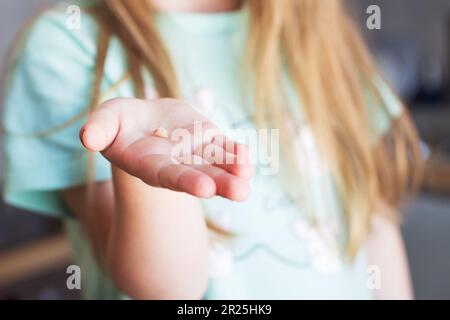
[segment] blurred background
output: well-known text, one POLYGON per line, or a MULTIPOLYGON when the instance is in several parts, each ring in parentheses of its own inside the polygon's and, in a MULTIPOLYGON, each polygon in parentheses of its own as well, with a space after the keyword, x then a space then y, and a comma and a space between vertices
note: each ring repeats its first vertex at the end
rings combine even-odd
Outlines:
MULTIPOLYGON (((403 229, 414 286, 416 299, 450 299, 450 83, 450 0, 347 0, 350 9, 367 40, 381 70, 408 104, 421 135, 424 153, 428 155, 428 162, 423 190, 415 201, 406 209, 403 229), (381 9, 381 30, 368 30, 366 26, 367 15, 366 10, 369 5, 378 5, 381 9)), ((60 223, 56 220, 11 208, 0 202, 0 299, 79 299, 79 293, 66 288, 66 268, 70 263, 69 249, 60 223)), ((0 58, 3 63, 8 46, 21 25, 34 14, 58 0, 1 0, 0 5, 0 58)))

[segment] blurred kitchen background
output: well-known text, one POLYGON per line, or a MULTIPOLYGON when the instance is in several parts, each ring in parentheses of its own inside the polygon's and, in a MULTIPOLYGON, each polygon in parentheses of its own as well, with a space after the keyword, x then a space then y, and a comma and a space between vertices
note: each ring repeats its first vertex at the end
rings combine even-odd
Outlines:
MULTIPOLYGON (((421 133, 424 152, 429 156, 424 188, 418 198, 406 209, 403 230, 417 299, 450 299, 450 80, 450 0, 347 0, 354 15, 368 41, 382 71, 400 93, 408 104, 421 133), (377 5, 381 8, 382 30, 367 30, 366 25, 366 10, 369 5, 377 5)), ((69 250, 58 221, 8 207, 0 202, 0 299, 79 299, 79 292, 66 290, 66 269, 70 262, 69 250)), ((8 47, 19 27, 34 14, 58 0, 1 0, 0 5, 0 58, 3 63, 8 47)))

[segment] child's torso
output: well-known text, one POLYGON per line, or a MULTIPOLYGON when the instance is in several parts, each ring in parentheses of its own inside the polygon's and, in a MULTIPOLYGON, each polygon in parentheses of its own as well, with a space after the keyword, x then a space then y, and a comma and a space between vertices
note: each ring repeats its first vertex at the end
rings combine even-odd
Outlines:
MULTIPOLYGON (((302 199, 309 200, 295 203, 287 194, 277 174, 268 174, 264 164, 257 162, 258 172, 251 182, 252 193, 249 199, 242 204, 219 198, 203 201, 206 216, 215 224, 234 233, 230 239, 219 240, 212 236, 210 252, 210 285, 206 299, 235 299, 284 298, 288 299, 333 298, 339 299, 350 298, 363 299, 372 297, 366 286, 366 267, 364 249, 352 265, 345 262, 340 253, 342 242, 342 220, 339 202, 329 172, 319 157, 308 125, 304 123, 298 125, 297 142, 303 146, 302 161, 304 173, 298 181, 291 181, 290 185, 298 186, 302 199), (320 228, 313 227, 309 215, 311 207, 320 228)), ((247 108, 250 86, 244 80, 241 63, 245 48, 247 15, 245 11, 226 14, 211 15, 189 14, 161 14, 157 16, 157 22, 163 39, 173 60, 185 100, 197 108, 224 131, 238 140, 245 140, 248 129, 258 132, 251 120, 252 108, 247 108)), ((121 78, 124 70, 123 53, 117 42, 113 42, 108 55, 106 74, 112 82, 121 78)), ((104 97, 133 96, 133 91, 129 82, 124 82, 104 97)), ((154 87, 149 80, 147 90, 149 96, 154 95, 154 87)), ((281 158, 279 166, 284 166, 281 158)), ((78 238, 78 246, 83 246, 78 238)))

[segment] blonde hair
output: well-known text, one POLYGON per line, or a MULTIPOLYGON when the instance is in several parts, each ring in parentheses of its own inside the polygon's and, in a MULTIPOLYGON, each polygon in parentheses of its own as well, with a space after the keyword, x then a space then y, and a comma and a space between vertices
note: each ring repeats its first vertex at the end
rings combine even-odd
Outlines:
MULTIPOLYGON (((253 86, 255 111, 254 119, 259 125, 280 128, 284 153, 293 155, 293 147, 286 131, 282 114, 287 112, 285 94, 281 83, 283 72, 287 70, 288 75, 301 100, 302 109, 311 127, 320 151, 325 157, 332 170, 332 174, 341 198, 346 221, 346 240, 345 251, 348 257, 353 258, 365 240, 370 230, 371 219, 380 206, 398 208, 407 197, 419 184, 422 166, 416 131, 405 108, 400 117, 392 120, 389 131, 381 138, 373 142, 373 134, 369 120, 367 101, 363 92, 368 92, 375 98, 379 108, 385 108, 379 90, 372 81, 377 75, 377 71, 356 29, 347 15, 340 0, 247 0, 250 13, 250 22, 244 70, 253 86)), ((155 12, 148 1, 102 0, 91 9, 100 27, 97 62, 94 78, 95 82, 89 111, 93 110, 99 102, 105 59, 109 40, 113 35, 119 38, 126 52, 130 77, 133 82, 136 96, 144 99, 144 83, 142 71, 146 70, 152 75, 158 94, 163 97, 181 97, 174 66, 150 16, 155 12)), ((218 232, 223 231, 211 223, 209 227, 218 232)))

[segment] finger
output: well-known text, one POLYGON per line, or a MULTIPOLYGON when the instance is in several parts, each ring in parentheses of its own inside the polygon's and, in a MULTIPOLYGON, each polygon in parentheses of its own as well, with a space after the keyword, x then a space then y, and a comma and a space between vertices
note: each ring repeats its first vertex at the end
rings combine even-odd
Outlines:
POLYGON ((235 141, 223 135, 217 135, 212 139, 212 143, 213 143, 221 147, 228 152, 231 153, 235 154, 241 161, 249 161, 251 157, 249 156, 251 155, 249 146, 235 141))
POLYGON ((230 173, 238 176, 244 179, 250 179, 253 174, 253 166, 250 164, 240 164, 238 158, 235 154, 228 152, 220 146, 214 143, 210 143, 203 146, 197 150, 195 154, 201 156, 209 163, 215 166, 225 170, 230 173))
POLYGON ((224 149, 227 153, 231 153, 235 155, 235 165, 230 168, 230 172, 243 178, 244 179, 250 179, 254 174, 254 167, 251 160, 251 154, 249 146, 242 144, 230 139, 223 135, 218 135, 213 138, 212 143, 224 149))
POLYGON ((203 145, 211 143, 214 137, 218 135, 220 131, 215 127, 215 125, 208 121, 196 121, 191 125, 183 128, 189 135, 190 140, 191 144, 191 153, 196 153, 194 152, 203 146, 203 145))
POLYGON ((213 179, 206 174, 182 164, 173 164, 173 163, 161 168, 159 175, 160 183, 162 186, 175 191, 185 192, 197 197, 207 199, 216 195, 216 185, 213 179))
MULTIPOLYGON (((216 185, 216 194, 234 201, 243 201, 247 199, 250 193, 250 188, 246 180, 236 176, 229 173, 223 169, 213 166, 207 163, 202 159, 194 159, 194 164, 189 165, 189 167, 193 168, 210 176, 214 181, 216 185), (203 160, 203 164, 196 164, 203 160)), ((199 157, 194 155, 193 157, 199 157)))
POLYGON ((80 139, 82 143, 88 150, 96 152, 105 150, 112 144, 118 134, 120 125, 119 115, 112 110, 107 108, 101 108, 90 116, 87 122, 80 131, 80 139))
POLYGON ((206 174, 184 165, 178 163, 170 157, 166 155, 151 154, 144 157, 140 162, 138 176, 146 183, 152 186, 157 187, 166 188, 174 191, 185 192, 201 198, 210 198, 216 194, 216 186, 214 180, 206 174))

